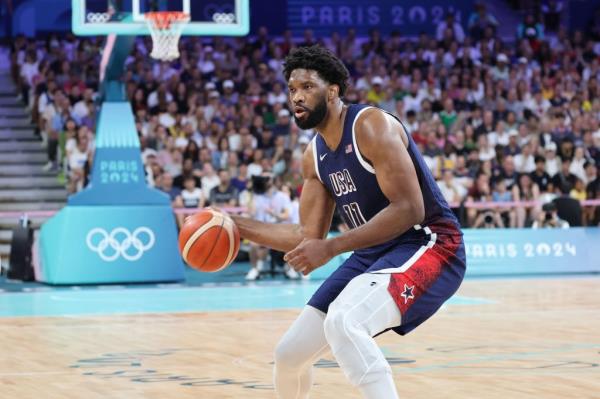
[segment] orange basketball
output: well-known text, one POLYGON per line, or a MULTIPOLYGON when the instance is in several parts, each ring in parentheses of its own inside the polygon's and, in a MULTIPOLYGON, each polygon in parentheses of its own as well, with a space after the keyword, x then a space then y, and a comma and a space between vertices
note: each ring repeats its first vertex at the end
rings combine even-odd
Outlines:
POLYGON ((239 230, 231 218, 227 215, 213 210, 207 209, 188 217, 185 221, 179 235, 179 247, 183 258, 187 264, 196 269, 205 272, 215 272, 224 269, 235 259, 239 250, 240 242, 239 230))

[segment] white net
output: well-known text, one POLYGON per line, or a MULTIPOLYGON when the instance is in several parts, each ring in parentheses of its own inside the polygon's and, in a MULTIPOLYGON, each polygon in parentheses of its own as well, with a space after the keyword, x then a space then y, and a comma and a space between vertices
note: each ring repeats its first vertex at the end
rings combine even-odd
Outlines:
POLYGON ((184 27, 190 19, 189 15, 182 12, 149 12, 145 14, 145 19, 148 25, 153 42, 153 48, 150 56, 159 60, 170 61, 179 57, 178 43, 184 27))

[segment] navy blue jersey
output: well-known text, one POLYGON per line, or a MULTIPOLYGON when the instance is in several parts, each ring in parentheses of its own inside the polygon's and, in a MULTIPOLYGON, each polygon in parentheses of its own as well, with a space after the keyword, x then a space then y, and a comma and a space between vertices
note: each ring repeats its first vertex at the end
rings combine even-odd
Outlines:
MULTIPOLYGON (((361 154, 357 145, 355 133, 355 123, 361 113, 371 107, 364 105, 349 105, 346 113, 341 141, 335 150, 330 150, 321 136, 317 134, 312 141, 315 166, 319 178, 334 198, 340 214, 350 228, 355 228, 367 222, 390 203, 382 192, 376 178, 374 168, 361 154)), ((422 224, 426 226, 443 221, 452 224, 458 229, 459 223, 443 197, 431 173, 427 167, 413 139, 407 134, 409 144, 407 148, 414 165, 422 193, 425 211, 425 217, 422 224)), ((407 232, 388 242, 369 248, 357 251, 366 254, 379 252, 408 239, 416 232, 410 228, 407 232)))

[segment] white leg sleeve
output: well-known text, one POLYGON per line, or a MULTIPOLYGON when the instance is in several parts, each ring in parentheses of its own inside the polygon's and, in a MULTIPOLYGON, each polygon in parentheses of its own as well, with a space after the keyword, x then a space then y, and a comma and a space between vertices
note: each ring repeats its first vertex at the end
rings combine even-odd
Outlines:
POLYGON ((372 399, 396 399, 397 395, 391 374, 391 369, 385 358, 372 337, 377 334, 389 328, 399 326, 401 322, 401 313, 387 289, 390 278, 390 274, 364 274, 356 277, 351 281, 330 306, 325 322, 325 335, 335 357, 340 366, 351 383, 359 387, 365 398, 372 399))
POLYGON ((325 336, 323 324, 325 319, 325 314, 311 306, 305 306, 301 313, 281 339, 275 350, 274 382, 278 398, 283 399, 307 399, 309 390, 312 386, 312 365, 322 353, 329 349, 325 336))

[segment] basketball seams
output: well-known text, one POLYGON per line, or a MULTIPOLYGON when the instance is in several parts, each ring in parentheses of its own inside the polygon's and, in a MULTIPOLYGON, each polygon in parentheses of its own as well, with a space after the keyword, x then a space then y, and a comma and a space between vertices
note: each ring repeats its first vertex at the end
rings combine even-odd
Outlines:
POLYGON ((222 230, 226 230, 228 235, 229 243, 229 252, 227 257, 225 261, 222 266, 218 269, 214 270, 215 272, 223 269, 228 266, 233 259, 234 254, 235 244, 234 238, 235 239, 233 231, 233 222, 228 218, 224 218, 224 222, 222 226, 222 230), (224 225, 227 224, 227 226, 224 225))
POLYGON ((206 209, 187 219, 180 233, 180 246, 183 259, 192 267, 205 272, 217 272, 229 266, 239 251, 239 231, 232 219, 228 216, 210 209, 206 209), (228 230, 224 235, 220 232, 224 229, 228 230), (217 231, 212 229, 218 227, 217 231))
MULTIPOLYGON (((205 264, 211 256, 218 242, 223 229, 223 225, 225 222, 225 217, 224 219, 221 215, 217 215, 221 217, 219 228, 219 230, 217 233, 217 235, 214 240, 212 247, 208 253, 205 259, 200 263, 201 267, 205 266, 205 264)), ((212 272, 216 271, 215 269, 214 271, 210 271, 212 272)), ((214 216, 213 219, 215 218, 214 216)))
MULTIPOLYGON (((198 238, 211 228, 219 225, 219 220, 218 222, 214 216, 199 228, 187 239, 184 247, 182 253, 184 259, 187 263, 187 256, 189 251, 198 238)), ((213 246, 214 248, 214 243, 213 246)))

